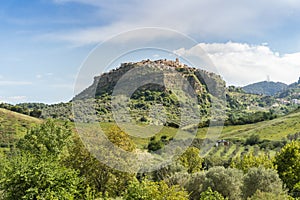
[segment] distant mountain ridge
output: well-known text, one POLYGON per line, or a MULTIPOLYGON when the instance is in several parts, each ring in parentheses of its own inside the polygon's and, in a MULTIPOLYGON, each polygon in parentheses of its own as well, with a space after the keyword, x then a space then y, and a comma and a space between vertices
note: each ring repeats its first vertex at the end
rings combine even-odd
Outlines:
POLYGON ((287 100, 291 100, 296 99, 300 100, 300 78, 299 81, 292 84, 287 87, 287 89, 277 94, 276 95, 277 98, 283 98, 287 100))
POLYGON ((264 95, 269 96, 273 96, 278 93, 282 92, 288 88, 288 85, 284 83, 280 82, 264 81, 256 83, 255 83, 242 87, 242 88, 246 93, 264 95))

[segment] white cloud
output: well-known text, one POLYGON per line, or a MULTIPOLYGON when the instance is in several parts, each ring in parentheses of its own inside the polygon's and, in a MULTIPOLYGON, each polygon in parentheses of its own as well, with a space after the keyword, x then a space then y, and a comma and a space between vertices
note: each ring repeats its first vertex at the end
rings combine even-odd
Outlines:
POLYGON ((48 77, 53 76, 53 73, 50 72, 50 73, 41 74, 37 74, 36 77, 37 79, 41 79, 45 77, 48 77))
POLYGON ((41 74, 37 74, 36 77, 37 79, 41 79, 43 76, 41 74))
POLYGON ((169 0, 165 1, 156 0, 150 1, 142 1, 132 0, 124 2, 115 0, 109 1, 85 0, 54 0, 54 2, 63 4, 73 2, 91 5, 99 9, 93 16, 98 17, 100 22, 104 15, 112 21, 103 25, 74 30, 68 30, 52 33, 42 36, 42 38, 61 40, 70 42, 77 45, 92 44, 98 43, 118 33, 141 27, 160 27, 172 29, 200 38, 241 38, 249 36, 260 36, 271 30, 280 26, 282 22, 289 18, 300 10, 300 4, 294 0, 281 0, 275 1, 267 0, 263 1, 257 0, 252 1, 222 0, 199 1, 187 0, 185 2, 169 0))
MULTIPOLYGON (((201 48, 207 53, 209 57, 215 65, 220 75, 225 79, 228 84, 240 85, 240 86, 255 82, 266 80, 269 75, 272 81, 279 81, 287 83, 297 82, 300 72, 300 53, 286 54, 281 55, 277 52, 272 51, 268 46, 262 45, 253 45, 238 43, 228 42, 226 43, 211 43, 213 44, 201 43, 196 46, 201 48)), ((188 50, 182 49, 176 51, 179 55, 184 56, 197 55, 196 49, 195 47, 188 50)))
POLYGON ((51 85, 51 87, 63 89, 73 90, 75 86, 73 85, 75 84, 55 84, 51 85))
POLYGON ((18 86, 27 85, 31 85, 32 83, 33 82, 25 81, 10 81, 0 80, 0 86, 18 86))
POLYGON ((7 97, 0 97, 0 103, 2 102, 14 104, 22 102, 24 102, 28 99, 27 98, 26 96, 11 96, 7 97))

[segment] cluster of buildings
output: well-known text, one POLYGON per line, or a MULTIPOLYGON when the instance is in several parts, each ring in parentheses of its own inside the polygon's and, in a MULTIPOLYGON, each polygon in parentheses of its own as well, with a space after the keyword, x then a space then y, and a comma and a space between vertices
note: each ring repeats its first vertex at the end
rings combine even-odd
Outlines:
POLYGON ((285 104, 283 105, 290 104, 295 104, 300 105, 300 100, 298 99, 287 100, 285 99, 276 99, 278 100, 280 104, 285 104))

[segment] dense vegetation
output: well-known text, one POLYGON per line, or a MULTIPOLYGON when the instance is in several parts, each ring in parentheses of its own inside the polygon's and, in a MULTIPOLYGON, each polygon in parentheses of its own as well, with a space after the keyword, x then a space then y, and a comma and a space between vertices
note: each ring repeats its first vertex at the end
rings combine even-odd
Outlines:
POLYGON ((252 84, 245 86, 242 88, 245 92, 253 94, 261 94, 269 96, 272 96, 280 92, 284 91, 287 87, 287 85, 283 83, 279 82, 262 81, 264 82, 260 82, 252 84))
MULTIPOLYGON (((263 142, 259 136, 252 135, 242 143, 231 144, 226 146, 213 147, 208 155, 204 157, 199 156, 200 147, 190 147, 170 165, 156 171, 142 174, 121 172, 104 165, 91 155, 82 143, 71 124, 60 121, 48 120, 39 125, 27 127, 27 134, 16 140, 16 145, 1 156, 0 175, 1 198, 6 199, 171 199, 279 199, 290 199, 299 197, 299 182, 300 142, 298 138, 298 133, 287 135, 286 143, 278 147, 277 153, 270 155, 271 150, 262 151, 258 145, 263 145, 263 142), (244 148, 251 147, 244 153, 234 153, 234 147, 244 148)), ((127 151, 135 152, 139 146, 127 134, 120 131, 114 124, 106 127, 109 139, 116 145, 127 151)), ((171 138, 167 135, 150 139, 149 142, 160 141, 165 145, 171 138)))

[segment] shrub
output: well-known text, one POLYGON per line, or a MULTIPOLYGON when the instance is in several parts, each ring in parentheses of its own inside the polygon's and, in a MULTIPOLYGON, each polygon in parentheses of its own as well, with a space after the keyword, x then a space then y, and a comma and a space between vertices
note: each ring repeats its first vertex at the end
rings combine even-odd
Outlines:
POLYGON ((282 186, 282 182, 279 177, 275 170, 271 169, 267 169, 260 167, 258 168, 251 168, 245 176, 243 180, 243 185, 242 189, 243 195, 246 198, 252 196, 255 192, 259 191, 264 192, 269 192, 278 195, 282 193, 283 193, 282 186))
POLYGON ((180 157, 179 160, 182 165, 187 168, 188 173, 192 173, 199 172, 202 168, 202 164, 203 160, 200 156, 200 150, 197 148, 193 147, 189 147, 180 157))
POLYGON ((213 190, 209 187, 206 191, 201 193, 200 198, 199 200, 225 200, 223 196, 219 193, 216 191, 211 191, 213 190))
POLYGON ((247 199, 248 200, 291 200, 293 199, 288 196, 289 195, 279 194, 280 195, 272 193, 268 192, 262 192, 258 190, 253 196, 247 199))
POLYGON ((277 167, 277 169, 279 176, 283 181, 286 185, 290 191, 292 191, 296 184, 299 182, 300 178, 300 142, 298 142, 294 141, 284 146, 279 153, 275 156, 275 160, 274 163, 277 167))
POLYGON ((268 155, 264 154, 256 156, 254 156, 252 152, 251 152, 241 157, 235 157, 231 162, 231 167, 239 169, 245 171, 243 172, 247 172, 250 168, 255 167, 264 166, 262 167, 270 169, 274 168, 273 161, 268 155))
POLYGON ((253 135, 255 134, 252 135, 248 138, 246 140, 245 145, 249 145, 254 146, 252 145, 259 144, 260 143, 260 139, 259 135, 253 135))
POLYGON ((214 167, 210 169, 209 169, 206 174, 206 179, 204 183, 204 189, 209 189, 207 188, 211 187, 213 191, 216 191, 223 195, 224 197, 228 197, 230 199, 235 200, 240 198, 241 192, 242 180, 243 174, 241 170, 229 168, 225 169, 224 167, 214 167))
POLYGON ((188 181, 184 186, 186 190, 187 190, 190 195, 190 199, 199 199, 202 192, 206 190, 203 189, 204 182, 205 184, 206 177, 205 172, 199 172, 197 173, 191 174, 188 181))
POLYGON ((164 181, 157 182, 153 182, 148 180, 143 180, 142 182, 134 181, 131 182, 128 187, 124 195, 124 199, 137 200, 151 200, 155 199, 160 200, 158 199, 171 200, 188 200, 188 193, 182 189, 178 186, 173 186, 169 187, 164 181))

